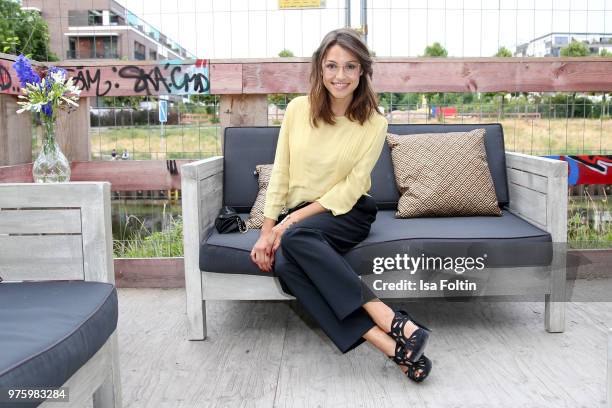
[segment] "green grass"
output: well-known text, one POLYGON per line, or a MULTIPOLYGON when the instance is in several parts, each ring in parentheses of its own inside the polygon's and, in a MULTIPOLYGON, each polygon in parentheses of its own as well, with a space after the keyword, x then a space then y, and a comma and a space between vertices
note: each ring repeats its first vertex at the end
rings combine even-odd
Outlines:
POLYGON ((593 200, 588 194, 585 200, 570 198, 569 203, 568 226, 568 243, 570 248, 583 249, 612 248, 612 222, 602 222, 600 227, 596 229, 593 220, 589 219, 589 215, 597 214, 603 212, 612 213, 612 205, 605 196, 603 199, 593 200))
MULTIPOLYGON (((181 216, 171 220, 170 227, 163 231, 150 233, 144 226, 144 223, 140 222, 141 228, 129 236, 127 240, 114 240, 114 258, 148 258, 171 257, 183 257, 183 224, 181 216)), ((132 218, 137 218, 131 215, 132 218)))
POLYGON ((180 126, 164 126, 163 133, 160 126, 130 127, 111 127, 99 128, 91 127, 90 132, 90 139, 92 158, 106 160, 110 159, 111 150, 115 148, 119 155, 125 148, 129 151, 132 159, 140 160, 153 159, 159 160, 184 158, 195 159, 219 154, 220 148, 218 133, 218 127, 203 127, 195 125, 184 125, 180 126))

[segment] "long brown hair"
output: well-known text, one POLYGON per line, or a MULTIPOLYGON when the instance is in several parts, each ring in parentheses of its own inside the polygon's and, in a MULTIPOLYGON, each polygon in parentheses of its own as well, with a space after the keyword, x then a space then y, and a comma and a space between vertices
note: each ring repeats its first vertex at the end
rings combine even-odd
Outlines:
POLYGON ((310 100, 310 121, 315 128, 319 119, 331 125, 335 124, 334 116, 331 106, 331 101, 329 93, 322 80, 323 74, 322 62, 330 47, 337 45, 356 56, 362 70, 358 85, 353 94, 353 98, 346 112, 346 116, 352 121, 358 121, 362 125, 375 112, 382 115, 378 108, 378 99, 372 87, 372 59, 368 49, 355 30, 347 28, 341 28, 329 32, 323 39, 319 47, 313 54, 311 62, 309 102, 310 100))

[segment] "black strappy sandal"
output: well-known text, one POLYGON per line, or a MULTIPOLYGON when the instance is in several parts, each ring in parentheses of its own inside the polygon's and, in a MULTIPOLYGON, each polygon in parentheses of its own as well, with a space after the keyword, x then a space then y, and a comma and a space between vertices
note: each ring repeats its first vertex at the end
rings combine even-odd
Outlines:
POLYGON ((411 363, 417 363, 423 354, 429 338, 430 329, 418 323, 406 312, 402 310, 397 310, 395 313, 391 326, 391 330, 388 334, 396 341, 396 355, 400 347, 406 352, 410 351, 411 355, 405 359, 411 363), (419 327, 407 338, 404 334, 404 327, 410 320, 419 327))
POLYGON ((432 362, 424 354, 414 363, 409 361, 405 356, 406 352, 403 346, 397 345, 395 351, 395 356, 389 356, 389 359, 393 360, 397 365, 408 367, 408 369, 405 375, 413 381, 419 383, 425 380, 428 376, 432 368, 432 362))

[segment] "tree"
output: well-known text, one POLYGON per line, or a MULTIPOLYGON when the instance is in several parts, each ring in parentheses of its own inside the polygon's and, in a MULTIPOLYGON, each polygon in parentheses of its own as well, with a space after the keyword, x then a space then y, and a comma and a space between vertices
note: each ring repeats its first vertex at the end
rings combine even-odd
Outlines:
POLYGON ((60 59, 50 51, 49 43, 50 39, 47 24, 37 11, 22 10, 20 4, 12 0, 0 0, 0 51, 6 53, 16 55, 23 54, 37 61, 56 61, 60 59))
POLYGON ((604 57, 612 57, 612 52, 608 51, 606 48, 602 48, 600 51, 599 56, 604 57))
POLYGON ((513 57, 513 55, 511 51, 507 48, 503 46, 499 48, 499 49, 495 55, 495 57, 499 57, 504 58, 513 57))
POLYGON ((292 51, 285 49, 281 50, 278 55, 280 57, 294 57, 294 55, 292 51))
POLYGON ((447 57, 448 53, 446 49, 438 42, 434 42, 432 45, 425 47, 425 51, 423 56, 428 57, 447 57))
POLYGON ((141 101, 145 101, 145 97, 137 96, 120 96, 108 97, 100 97, 102 102, 102 106, 108 107, 137 109, 139 106, 141 101))
POLYGON ((560 55, 564 57, 579 57, 588 56, 590 52, 588 47, 585 43, 574 40, 569 44, 565 47, 561 48, 560 55))

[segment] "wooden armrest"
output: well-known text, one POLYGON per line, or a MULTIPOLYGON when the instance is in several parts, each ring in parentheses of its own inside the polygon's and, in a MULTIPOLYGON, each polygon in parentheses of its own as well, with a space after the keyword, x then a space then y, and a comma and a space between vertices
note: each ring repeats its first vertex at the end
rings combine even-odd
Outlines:
POLYGON ((12 183, 0 184, 0 269, 0 275, 6 280, 82 280, 114 283, 111 222, 110 187, 109 182, 72 182, 43 184, 29 183, 12 183))
POLYGON ((558 243, 567 241, 568 164, 563 161, 512 152, 506 152, 506 163, 509 192, 509 211, 550 233, 553 241, 558 243))
POLYGON ((182 166, 182 206, 185 236, 185 245, 192 244, 198 245, 213 225, 222 204, 223 186, 223 156, 214 157, 187 164, 182 166))

